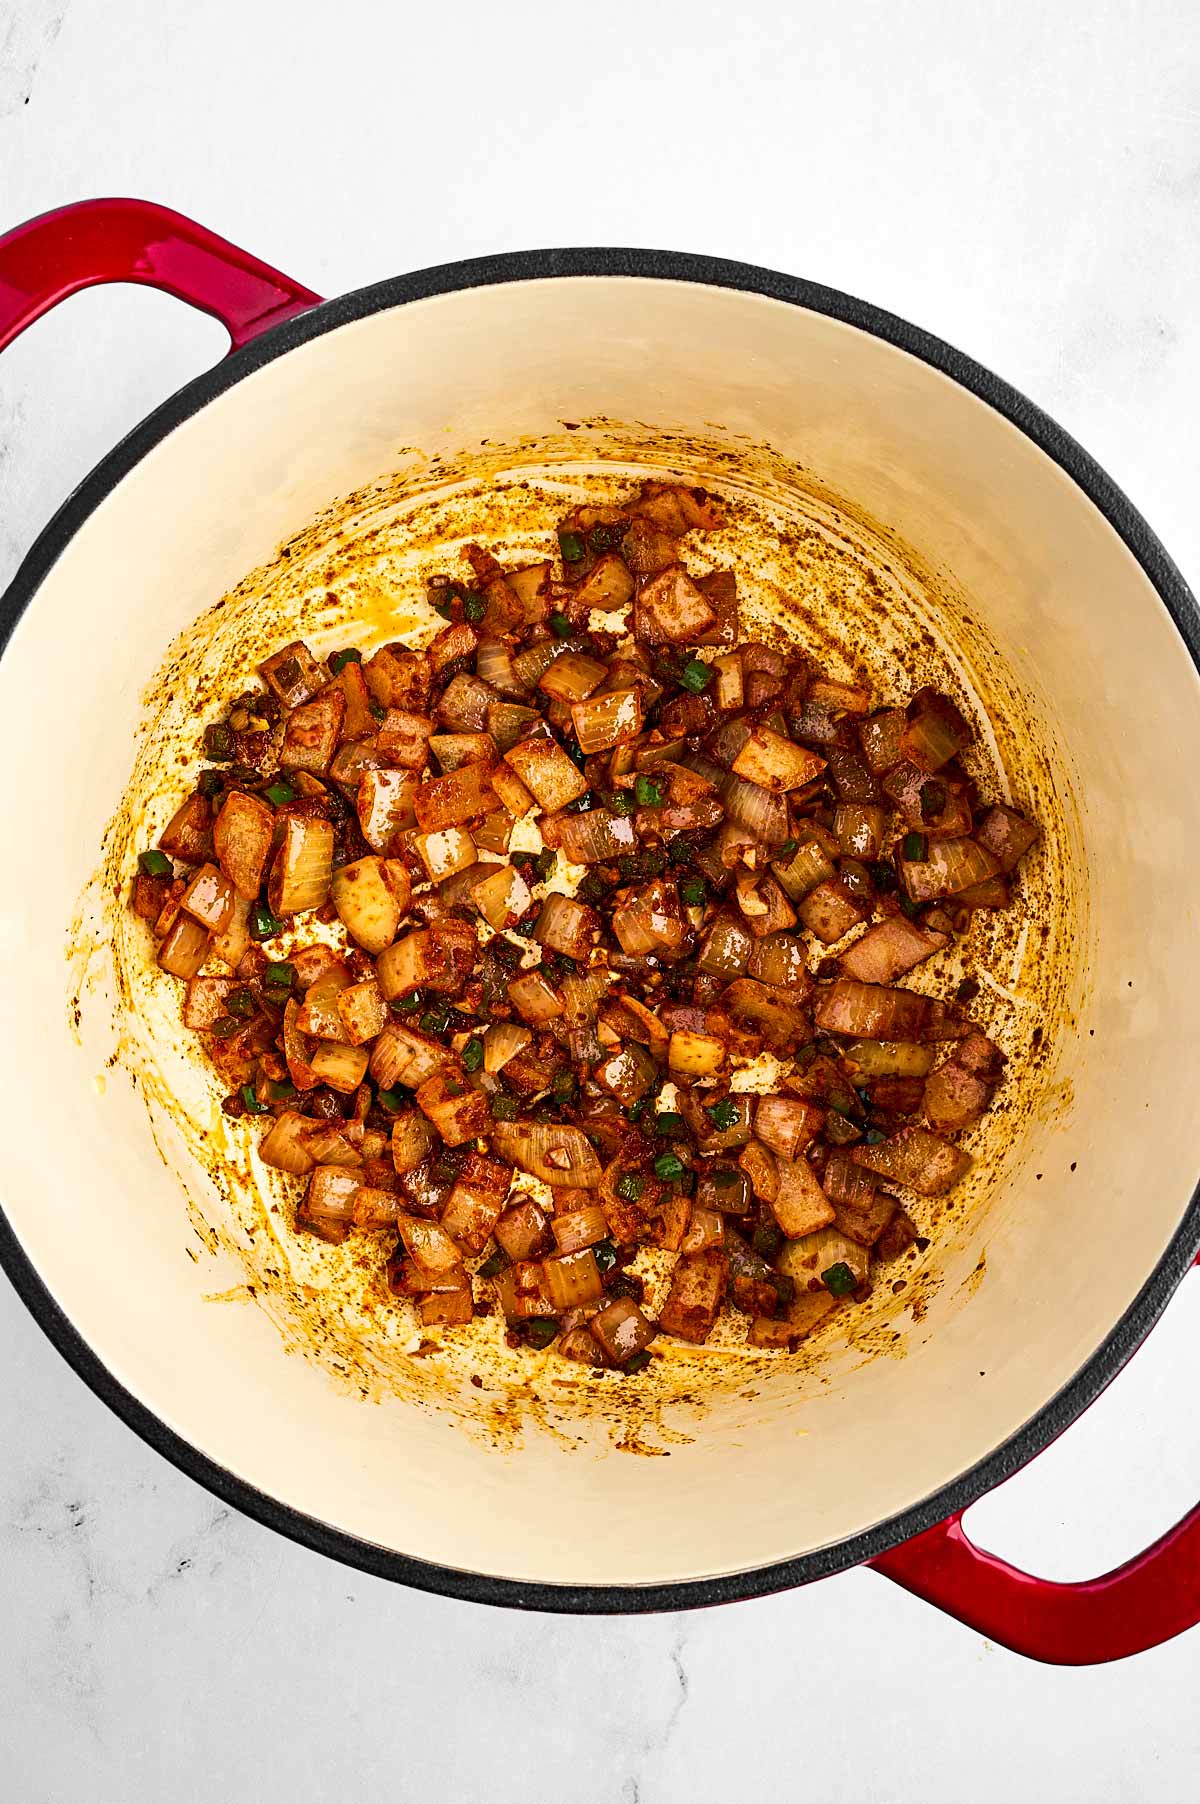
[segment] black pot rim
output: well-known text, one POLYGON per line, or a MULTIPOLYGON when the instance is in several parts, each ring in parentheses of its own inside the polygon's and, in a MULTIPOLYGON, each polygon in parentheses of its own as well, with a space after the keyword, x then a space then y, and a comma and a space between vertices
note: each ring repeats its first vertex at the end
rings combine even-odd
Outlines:
MULTIPOLYGON (((0 1264, 43 1331, 84 1382, 139 1436, 181 1471, 234 1508, 308 1548, 378 1577, 468 1601, 545 1611, 595 1615, 699 1608, 777 1592, 857 1566, 940 1522, 1012 1475, 1062 1432, 1102 1391, 1145 1337, 1194 1259, 1200 1242, 1200 1183, 1160 1263, 1103 1342, 1069 1382, 1009 1438, 969 1470, 913 1506, 853 1537, 769 1566, 706 1579, 629 1586, 528 1583, 434 1564, 375 1545, 299 1512, 251 1486, 192 1446, 119 1383, 55 1303, 0 1209, 0 1264)), ((1121 538, 1159 594, 1200 672, 1200 613, 1186 583, 1151 528, 1120 489, 1069 434, 1012 387, 952 347, 900 318, 831 288, 754 266, 692 254, 620 247, 523 251, 437 266, 356 290, 275 327, 178 391, 114 448, 69 497, 34 543, 0 602, 0 651, 65 546, 122 478, 178 426, 254 371, 321 335, 376 312, 458 290, 548 278, 633 277, 713 286, 769 297, 843 322, 897 347, 948 376, 1014 424, 1078 485, 1121 538)))

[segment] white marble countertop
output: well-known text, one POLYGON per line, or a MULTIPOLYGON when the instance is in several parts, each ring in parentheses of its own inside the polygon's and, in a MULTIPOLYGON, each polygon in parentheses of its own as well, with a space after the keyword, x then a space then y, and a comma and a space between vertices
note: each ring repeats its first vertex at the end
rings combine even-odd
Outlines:
MULTIPOLYGON (((1074 431, 1142 507, 1194 585, 1200 577, 1194 414, 1200 392, 1200 29, 1178 0, 989 4, 971 0, 832 8, 612 2, 598 14, 545 7, 267 6, 220 0, 189 10, 160 0, 0 0, 0 227, 87 193, 142 193, 181 208, 328 294, 413 267, 506 247, 605 242, 705 250, 790 270, 863 295, 930 328, 1001 372, 1074 431)), ((864 1571, 767 1601, 684 1617, 583 1621, 490 1611, 398 1590, 321 1560, 228 1511, 150 1452, 85 1390, 0 1284, 0 1797, 28 1804, 309 1804, 332 1796, 659 1804, 725 1795, 900 1803, 1054 1795, 1061 1804, 1193 1799, 1200 1744, 1200 1632, 1124 1665, 1090 1672, 1044 1670, 1008 1655, 864 1571)), ((1200 1494, 1200 1417, 1193 1404, 1200 1278, 1191 1279, 1125 1375, 1046 1456, 971 1513, 983 1542, 1049 1576, 1076 1577, 1114 1565, 1167 1526, 1200 1494)), ((17 342, 0 365, 0 586, 57 503, 118 435, 224 347, 217 326, 157 295, 127 288, 82 295, 17 342)))

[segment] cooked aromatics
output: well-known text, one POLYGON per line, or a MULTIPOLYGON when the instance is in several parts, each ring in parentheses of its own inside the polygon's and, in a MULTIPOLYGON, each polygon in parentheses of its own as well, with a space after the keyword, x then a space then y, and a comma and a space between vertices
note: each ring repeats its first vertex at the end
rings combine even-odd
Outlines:
POLYGON ((1014 807, 983 801, 963 761, 974 731, 953 699, 928 688, 876 708, 868 688, 824 675, 807 655, 742 641, 734 574, 696 569, 720 507, 704 490, 649 481, 621 505, 576 507, 558 527, 557 558, 507 571, 481 546, 467 546, 464 571, 431 579, 427 599, 444 623, 426 649, 342 647, 321 661, 299 640, 280 648, 203 738, 207 764, 132 878, 130 905, 155 936, 158 966, 184 982, 183 1021, 199 1035, 226 1089, 227 1116, 262 1116, 261 1162, 298 1181, 295 1226, 334 1244, 373 1233, 391 1293, 414 1304, 422 1324, 452 1329, 499 1309, 512 1347, 550 1347, 597 1376, 645 1369, 658 1333, 702 1343, 723 1317, 757 1348, 789 1349, 872 1288, 874 1272, 925 1244, 908 1209, 953 1187, 973 1161, 953 1138, 979 1122, 1003 1076, 1005 1056, 965 1012, 975 981, 936 995, 936 962, 969 927, 974 909, 1008 907, 1018 865, 1040 834, 1014 807), (676 1256, 656 1320, 638 1264, 643 1246, 676 1256), (774 1060, 771 1094, 740 1088, 739 1070, 765 1053, 774 1060), (922 966, 922 993, 897 982, 922 966))

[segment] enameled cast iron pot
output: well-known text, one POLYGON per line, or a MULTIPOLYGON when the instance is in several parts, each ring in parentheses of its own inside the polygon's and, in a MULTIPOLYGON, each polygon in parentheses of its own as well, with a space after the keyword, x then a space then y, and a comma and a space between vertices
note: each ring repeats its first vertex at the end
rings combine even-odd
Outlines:
POLYGON ((147 282, 211 313, 228 327, 233 354, 171 399, 104 459, 41 534, 1 604, 0 736, 10 874, 2 907, 6 1030, 0 1041, 0 1256, 17 1291, 76 1372, 140 1435, 221 1498, 308 1546, 384 1577, 473 1600, 583 1613, 684 1608, 771 1592, 866 1562, 1007 1646, 1053 1662, 1098 1662, 1151 1646, 1200 1620, 1200 1509, 1137 1560, 1093 1584, 1049 1585, 974 1548, 959 1523, 966 1506, 1037 1453, 1094 1398, 1135 1349, 1195 1257, 1200 1231, 1193 1100, 1200 1020, 1196 885, 1180 880, 1200 840, 1200 623, 1193 598, 1145 521, 1065 432, 989 373, 914 327, 837 292, 757 268, 674 254, 613 249, 530 252, 427 270, 327 302, 190 221, 144 202, 114 200, 63 208, 0 238, 0 348, 59 300, 94 282, 147 282), (151 1153, 137 1098, 100 1093, 65 1021, 63 936, 127 771, 138 693, 174 634, 327 504, 387 470, 397 445, 424 443, 461 413, 475 441, 602 415, 697 428, 719 420, 806 466, 965 584, 995 644, 1045 702, 1073 779, 1085 843, 1093 977, 1062 1056, 1088 1182, 1036 1194, 1030 1174, 1052 1162, 1058 1117, 1033 1126, 988 1244, 990 1282, 917 1351, 863 1369, 842 1408, 812 1411, 803 1436, 785 1419, 720 1423, 666 1460, 577 1459, 551 1442, 506 1458, 409 1410, 383 1419, 281 1352, 258 1312, 205 1305, 206 1277, 178 1253, 179 1193, 151 1153))

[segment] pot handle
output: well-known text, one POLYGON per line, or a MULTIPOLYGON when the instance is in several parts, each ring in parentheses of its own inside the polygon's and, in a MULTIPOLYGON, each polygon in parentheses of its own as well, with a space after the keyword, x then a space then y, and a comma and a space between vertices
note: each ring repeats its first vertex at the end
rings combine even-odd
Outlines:
POLYGON ((875 1570, 998 1644, 1033 1659, 1056 1665, 1097 1665, 1146 1651, 1200 1623, 1200 1504, 1149 1548, 1099 1579, 1067 1584, 1038 1578, 977 1547, 966 1534, 960 1513, 868 1562, 875 1570))
POLYGON ((1198 1504, 1148 1549, 1096 1580, 1067 1583, 1040 1579, 977 1547, 965 1533, 961 1512, 866 1563, 907 1590, 1009 1650, 1052 1665, 1094 1665, 1124 1658, 1150 1649, 1200 1624, 1200 1508, 1198 1504))
POLYGON ((262 331, 320 303, 322 297, 172 209, 134 198, 104 198, 77 202, 40 215, 0 237, 0 350, 58 302, 88 286, 118 281, 146 284, 171 294, 220 320, 230 335, 232 351, 241 348, 262 331))

